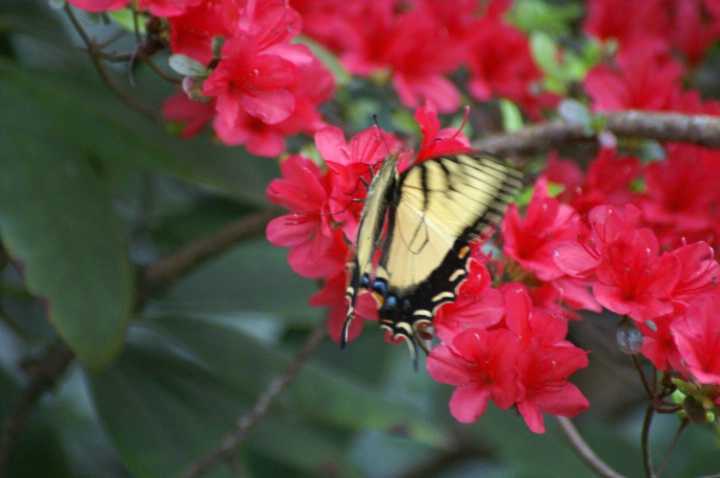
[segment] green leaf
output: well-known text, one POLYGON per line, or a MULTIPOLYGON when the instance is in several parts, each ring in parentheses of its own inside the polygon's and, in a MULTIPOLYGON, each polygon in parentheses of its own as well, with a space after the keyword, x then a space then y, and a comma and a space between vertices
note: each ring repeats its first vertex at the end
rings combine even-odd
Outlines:
MULTIPOLYGON (((300 414, 331 425, 353 430, 373 429, 391 433, 402 429, 403 435, 429 446, 441 448, 447 438, 434 419, 423 414, 421 409, 400 398, 388 399, 382 393, 354 382, 316 363, 311 363, 305 367, 286 393, 285 400, 300 414)), ((238 320, 222 319, 158 317, 149 322, 188 353, 225 380, 254 394, 258 393, 287 366, 287 356, 270 347, 250 338, 238 324, 238 320)), ((339 360, 342 352, 337 350, 339 360)))
POLYGON ((522 114, 516 104, 509 100, 504 98, 499 100, 499 105, 502 116, 504 130, 507 132, 511 132, 516 131, 522 128, 524 123, 523 122, 522 114))
MULTIPOLYGON (((134 327, 129 335, 128 343, 119 359, 111 366, 99 373, 88 373, 88 379, 100 418, 128 468, 138 477, 180 476, 185 468, 219 446, 222 439, 230 430, 238 417, 248 412, 257 398, 215 373, 174 343, 150 330, 134 327)), ((308 427, 296 418, 275 410, 262 418, 252 432, 246 445, 272 459, 317 476, 325 466, 349 471, 346 476, 357 476, 345 455, 343 443, 324 435, 322 431, 308 427)), ((205 476, 212 477, 236 476, 220 465, 205 476)), ((262 368, 264 362, 256 357, 250 367, 262 368)))
POLYGON ((179 74, 190 77, 198 77, 200 78, 208 76, 208 70, 203 64, 185 55, 179 54, 170 55, 169 64, 172 69, 179 74))
MULTIPOLYGON (((320 320, 321 309, 310 307, 308 303, 310 296, 318 290, 313 280, 300 277, 293 273, 286 261, 287 250, 273 246, 263 239, 244 242, 222 256, 212 260, 178 282, 156 302, 165 310, 194 315, 252 316, 279 319, 292 319, 305 324, 320 320)), ((193 227, 193 223, 187 222, 188 227, 193 227)))
POLYGON ((25 109, 25 114, 8 114, 23 110, 23 97, 14 97, 4 83, 0 83, 0 100, 5 111, 0 117, 0 142, 4 146, 0 159, 0 233, 3 243, 24 273, 28 289, 45 303, 48 317, 59 334, 88 366, 100 367, 111 361, 121 347, 131 304, 132 283, 130 269, 126 259, 121 227, 104 186, 80 151, 67 142, 61 131, 49 124, 42 112, 25 109))
MULTIPOLYGON (((68 143, 97 159, 105 172, 135 170, 156 171, 173 175, 255 205, 266 204, 265 189, 270 179, 278 176, 278 165, 269 159, 253 157, 242 149, 213 144, 205 136, 184 140, 169 135, 162 124, 149 120, 123 102, 104 84, 98 81, 96 73, 83 70, 26 70, 13 65, 0 63, 0 102, 3 106, 3 114, 8 120, 21 118, 29 126, 37 119, 41 121, 30 130, 35 133, 42 131, 45 138, 51 130, 68 143), (70 111, 72 121, 68 121, 70 111)), ((129 89, 126 94, 155 112, 160 110, 159 100, 170 95, 167 84, 155 85, 159 80, 141 73, 135 79, 136 84, 142 84, 142 91, 129 89)))

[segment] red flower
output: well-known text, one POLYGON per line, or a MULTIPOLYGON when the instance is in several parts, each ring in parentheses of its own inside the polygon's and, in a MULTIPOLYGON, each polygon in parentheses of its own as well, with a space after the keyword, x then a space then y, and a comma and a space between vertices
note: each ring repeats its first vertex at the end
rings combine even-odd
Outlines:
POLYGON ((225 2, 215 2, 205 1, 197 6, 186 10, 184 14, 171 17, 168 20, 170 27, 170 46, 173 54, 183 54, 192 58, 207 66, 213 58, 212 41, 214 37, 219 36, 226 38, 232 37, 234 32, 233 21, 237 16, 237 10, 232 16, 233 11, 225 8, 225 2))
POLYGON ((230 126, 219 116, 214 117, 213 127, 219 138, 227 145, 244 145, 247 151, 258 156, 273 157, 278 157, 286 150, 285 140, 286 136, 277 125, 268 124, 256 117, 250 115, 243 111, 239 111, 234 124, 230 126))
POLYGON ((672 312, 666 315, 657 317, 646 323, 636 323, 637 327, 643 335, 643 340, 641 352, 659 371, 668 371, 672 369, 679 370, 683 370, 682 362, 676 347, 674 336, 671 326, 676 319, 684 314, 686 306, 676 303, 672 312))
POLYGON ((518 410, 523 417, 530 430, 536 433, 545 433, 545 428, 542 413, 559 416, 574 417, 589 407, 589 402, 578 388, 567 380, 569 375, 581 368, 585 368, 589 364, 586 352, 574 346, 568 342, 550 347, 544 347, 541 343, 541 338, 534 338, 520 356, 518 367, 522 385, 525 390, 525 395, 517 404, 518 410))
MULTIPOLYGON (((429 158, 437 157, 448 154, 467 153, 472 151, 469 139, 462 134, 462 126, 458 128, 450 128, 440 129, 440 122, 437 117, 438 111, 435 102, 428 100, 426 106, 418 107, 415 112, 414 117, 419 126, 422 133, 422 142, 417 156, 415 161, 419 162, 429 158)), ((468 113, 466 109, 466 119, 468 113)))
POLYGON ((599 206, 590 211, 589 218, 590 235, 586 238, 581 238, 579 242, 573 241, 562 242, 555 245, 554 261, 561 270, 572 277, 594 280, 597 273, 597 268, 606 245, 625 232, 635 231, 640 215, 640 210, 629 204, 622 210, 608 206, 599 206))
POLYGON ((347 143, 341 130, 334 127, 326 127, 316 133, 315 140, 318 149, 332 175, 332 190, 330 198, 331 209, 337 223, 341 224, 346 236, 351 243, 355 243, 357 236, 357 229, 367 190, 362 183, 363 179, 368 185, 372 179, 371 170, 375 172, 385 157, 400 147, 397 139, 376 127, 370 128, 359 133, 347 143))
POLYGON ((189 8, 197 6, 205 0, 138 0, 138 5, 141 10, 145 9, 149 10, 152 15, 159 17, 169 17, 185 13, 189 8))
POLYGON ((265 54, 260 50, 256 40, 250 37, 238 37, 227 40, 223 45, 222 58, 218 66, 205 81, 203 93, 207 96, 217 96, 217 113, 229 127, 235 125, 239 114, 243 111, 269 124, 277 123, 289 117, 295 106, 294 97, 287 89, 294 80, 296 65, 279 55, 265 54))
POLYGON ((584 81, 584 87, 593 101, 593 110, 599 112, 608 112, 631 109, 638 109, 660 111, 669 109, 671 99, 681 88, 679 80, 683 71, 680 65, 671 59, 661 44, 651 38, 620 52, 617 58, 618 68, 603 65, 598 65, 589 71, 584 81))
POLYGON ((668 146, 668 156, 665 160, 652 163, 646 167, 645 178, 647 190, 642 206, 645 219, 661 232, 661 237, 668 243, 677 242, 678 237, 685 237, 688 241, 701 240, 712 240, 720 225, 717 212, 720 207, 720 190, 717 186, 717 179, 720 175, 720 153, 697 146, 676 144, 668 146))
POLYGON ((624 314, 637 321, 643 322, 673 311, 669 296, 678 282, 680 274, 680 263, 677 257, 669 254, 658 257, 659 246, 655 235, 648 229, 639 229, 632 232, 622 234, 604 247, 597 269, 597 283, 593 286, 594 295, 599 303, 615 313, 624 314))
POLYGON ((587 33, 603 40, 616 39, 622 44, 630 41, 635 37, 663 37, 669 30, 669 19, 662 3, 656 0, 637 0, 633 2, 632 9, 627 9, 627 3, 623 0, 591 0, 588 5, 588 13, 584 27, 587 33))
POLYGON ((184 128, 180 136, 185 139, 193 136, 199 132, 213 119, 215 111, 215 107, 213 102, 198 102, 191 100, 183 91, 165 100, 162 109, 163 116, 169 121, 185 124, 184 128))
POLYGON ((474 258, 470 263, 467 280, 460 287, 457 299, 453 302, 444 304, 438 311, 433 321, 436 336, 444 342, 450 343, 455 335, 471 328, 488 328, 500 322, 504 314, 504 302, 501 294, 498 290, 491 288, 491 278, 487 268, 474 258))
POLYGON ((547 181, 544 177, 537 181, 534 194, 528 206, 525 221, 520 218, 517 206, 513 204, 509 205, 502 224, 502 234, 504 241, 503 251, 507 256, 512 258, 526 270, 532 272, 539 280, 548 281, 561 277, 563 273, 556 265, 553 259, 555 247, 559 242, 577 239, 578 233, 578 218, 572 207, 561 203, 556 199, 547 195, 547 181))
POLYGON ((129 0, 67 0, 70 4, 80 9, 90 12, 99 13, 101 12, 118 10, 123 8, 128 4, 129 0))
POLYGON ((616 149, 602 148, 589 166, 584 184, 575 189, 576 195, 571 199, 570 203, 581 216, 586 216, 590 210, 597 206, 604 205, 623 206, 628 203, 632 204, 638 201, 638 195, 631 190, 631 184, 641 176, 642 170, 642 164, 638 158, 630 156, 618 157, 616 149))
POLYGON ((687 369, 697 381, 703 384, 720 385, 720 319, 720 298, 716 295, 706 295, 697 298, 691 302, 684 317, 673 322, 672 328, 679 353, 687 369))
POLYGON ((344 268, 348 250, 340 229, 335 228, 328 207, 328 191, 327 180, 313 162, 301 155, 291 156, 281 163, 281 172, 284 178, 272 180, 266 193, 273 203, 279 204, 294 212, 275 219, 267 226, 267 236, 269 241, 278 246, 291 247, 288 261, 295 272, 305 277, 317 278, 329 276, 344 268))
POLYGON ((433 348, 427 360, 427 368, 430 375, 437 381, 458 387, 453 394, 450 403, 451 414, 460 422, 469 423, 475 421, 484 413, 491 398, 500 409, 507 409, 516 401, 522 392, 517 382, 518 339, 507 329, 487 330, 473 328, 457 334, 449 345, 441 345, 433 348))
MULTIPOLYGON (((340 343, 348 308, 346 297, 347 277, 347 271, 343 268, 325 280, 325 284, 322 289, 311 297, 309 304, 316 307, 325 306, 329 307, 328 318, 328 333, 335 342, 340 343)), ((348 335, 348 341, 352 341, 360 335, 365 319, 377 320, 377 304, 370 294, 363 294, 356 300, 355 311, 355 316, 350 324, 348 335)))
POLYGON ((545 429, 542 413, 572 417, 588 408, 589 403, 576 386, 566 380, 575 371, 588 365, 587 353, 576 347, 566 340, 568 330, 566 321, 540 310, 534 309, 527 293, 522 287, 507 287, 505 291, 505 299, 507 311, 506 318, 507 327, 520 338, 518 361, 519 382, 524 392, 517 402, 518 410, 523 416, 529 428, 536 433, 544 433, 545 429))
POLYGON ((469 50, 468 67, 471 74, 468 89, 474 98, 481 100, 487 100, 494 96, 508 98, 531 110, 537 107, 538 98, 532 92, 533 85, 542 78, 542 73, 532 58, 529 41, 520 31, 494 18, 487 18, 477 24, 469 41, 469 50))
POLYGON ((714 258, 714 251, 705 241, 683 246, 674 250, 669 253, 677 258, 681 268, 679 279, 672 293, 673 301, 685 303, 703 294, 712 293, 717 295, 720 291, 718 284, 720 280, 720 266, 714 258))

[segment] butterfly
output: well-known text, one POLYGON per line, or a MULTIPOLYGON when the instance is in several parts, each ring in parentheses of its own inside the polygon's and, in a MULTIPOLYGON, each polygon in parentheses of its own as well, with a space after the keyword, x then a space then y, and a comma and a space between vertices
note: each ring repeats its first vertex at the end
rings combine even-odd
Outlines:
POLYGON ((433 317, 441 305, 455 300, 460 286, 467 276, 470 257, 469 242, 479 237, 502 217, 507 204, 521 186, 521 174, 504 160, 486 153, 462 153, 425 160, 399 174, 397 155, 389 156, 371 182, 359 225, 355 255, 350 265, 350 278, 346 293, 349 305, 341 337, 341 346, 345 346, 358 294, 370 290, 379 304, 379 321, 382 328, 389 330, 394 340, 405 339, 417 368, 417 340, 427 335, 425 329, 432 325, 433 317), (373 260, 379 248, 382 252, 376 266, 373 260))

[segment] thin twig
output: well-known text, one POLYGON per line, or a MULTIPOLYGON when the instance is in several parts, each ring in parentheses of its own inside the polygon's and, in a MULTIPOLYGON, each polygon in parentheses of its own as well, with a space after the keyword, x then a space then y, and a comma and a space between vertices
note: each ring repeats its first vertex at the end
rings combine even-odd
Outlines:
POLYGON ((85 45, 93 64, 103 80, 113 92, 125 102, 144 116, 156 122, 162 122, 162 118, 154 110, 147 107, 125 92, 110 74, 105 67, 100 59, 98 52, 98 48, 94 41, 89 37, 75 16, 68 3, 64 7, 66 14, 85 45))
MULTIPOLYGON (((667 141, 689 142, 708 147, 720 147, 720 117, 703 115, 687 115, 676 113, 660 113, 641 111, 629 111, 604 115, 605 120, 604 129, 620 137, 639 137, 667 141)), ((476 149, 498 154, 518 154, 543 151, 555 148, 559 145, 582 141, 594 140, 596 133, 578 124, 556 120, 545 123, 526 127, 511 133, 484 138, 472 144, 476 149)))
POLYGON ((307 361, 312 355, 326 335, 326 321, 320 321, 316 326, 302 347, 294 356, 287 367, 281 375, 274 379, 257 401, 251 411, 237 420, 235 428, 228 433, 218 448, 189 466, 183 475, 183 478, 196 478, 223 462, 231 462, 239 444, 245 440, 254 427, 267 412, 270 406, 276 401, 295 378, 307 361))
POLYGON ((643 458, 643 462, 647 478, 656 478, 653 468, 652 458, 650 448, 650 430, 655 410, 652 405, 648 405, 643 422, 641 438, 641 442, 643 458))
POLYGON ((652 401, 657 401, 657 395, 655 389, 655 387, 650 384, 647 379, 642 368, 642 365, 637 355, 632 355, 633 362, 639 375, 641 379, 642 384, 648 397, 652 401))
POLYGON ((688 418, 682 419, 670 445, 667 450, 656 475, 660 478, 664 471, 668 463, 674 449, 677 444, 682 433, 685 430, 689 423, 688 418))
POLYGON ((35 405, 45 393, 53 389, 74 359, 74 354, 64 343, 60 342, 50 347, 42 359, 31 363, 29 374, 31 378, 17 399, 7 422, 3 427, 0 437, 0 476, 2 476, 11 451, 16 440, 22 430, 29 415, 35 405))
MULTIPOLYGON (((268 221, 279 213, 272 208, 246 217, 220 230, 186 246, 174 254, 146 268, 144 278, 135 294, 143 299, 136 299, 134 310, 139 311, 153 292, 168 286, 191 270, 235 244, 263 231, 268 221)), ((22 430, 31 410, 45 393, 52 389, 74 360, 75 356, 65 343, 50 347, 43 358, 35 362, 30 380, 23 390, 3 429, 0 438, 0 475, 18 435, 22 430)))
POLYGON ((184 247, 178 251, 145 268, 142 279, 142 285, 151 293, 164 288, 197 267, 242 241, 258 235, 264 231, 269 221, 281 214, 281 210, 274 208, 270 208, 248 215, 184 247))
POLYGON ((557 420, 564 434, 581 459, 587 464, 600 476, 606 478, 625 478, 613 469, 605 462, 597 456, 587 442, 583 438, 570 419, 566 417, 556 417, 557 420))

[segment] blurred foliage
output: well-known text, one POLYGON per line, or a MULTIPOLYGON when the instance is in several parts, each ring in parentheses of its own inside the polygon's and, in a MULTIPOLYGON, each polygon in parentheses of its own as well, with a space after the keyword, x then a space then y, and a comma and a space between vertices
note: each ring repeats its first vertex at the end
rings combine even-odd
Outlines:
MULTIPOLYGON (((25 382, 23 362, 38 357, 43 347, 60 336, 80 358, 33 412, 11 453, 7 477, 173 477, 217 446, 239 416, 248 411, 325 312, 306 305, 316 285, 295 276, 285 262, 285 253, 257 236, 200 267, 151 300, 139 312, 133 309, 134 276, 139 268, 267 205, 264 188, 278 173, 277 164, 213 142, 208 135, 183 142, 131 108, 102 83, 61 14, 50 11, 47 0, 4 0, 0 5, 0 227, 2 233, 0 308, 0 410, 5 422, 25 382)), ((451 418, 447 406, 450 389, 413 370, 405 348, 385 344, 380 331, 370 330, 344 351, 328 340, 237 452, 242 468, 237 472, 222 466, 205 476, 288 477, 459 477, 463 476, 510 477, 594 476, 570 450, 551 419, 545 436, 532 435, 519 417, 492 409, 475 425, 460 425, 451 418)), ((642 405, 618 377, 614 364, 604 361, 579 375, 594 408, 578 421, 597 452, 629 477, 641 474, 638 436, 642 405)), ((566 59, 567 69, 553 62, 558 33, 566 33, 581 11, 578 3, 559 6, 526 0, 534 13, 516 9, 517 22, 529 32, 546 31, 535 39, 536 52, 561 81, 575 80, 593 56, 591 49, 566 59)), ((705 472, 717 453, 705 429, 687 432, 669 464, 668 476, 680 477, 705 472)), ((156 111, 172 88, 141 64, 131 74, 135 88, 125 79, 121 85, 149 109, 156 111)), ((387 104, 358 89, 345 77, 344 115, 364 127, 373 113, 389 113, 387 104), (352 93, 361 98, 356 102, 345 101, 352 93)), ((676 420, 669 420, 653 445, 660 453, 668 447, 676 420)), ((581 345, 601 354, 595 333, 581 345)), ((118 67, 115 77, 124 79, 130 74, 118 67)), ((520 122, 506 104, 505 113, 520 122)))

